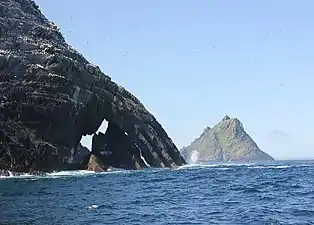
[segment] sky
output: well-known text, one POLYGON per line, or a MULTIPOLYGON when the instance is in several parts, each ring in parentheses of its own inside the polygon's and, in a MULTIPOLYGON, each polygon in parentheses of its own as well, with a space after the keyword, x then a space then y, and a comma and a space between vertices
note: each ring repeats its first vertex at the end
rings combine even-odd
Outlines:
MULTIPOLYGON (((313 16, 314 1, 308 0, 295 1, 277 0, 252 1, 248 0, 229 1, 223 0, 171 0, 148 1, 144 0, 105 0, 35 0, 48 19, 54 21, 59 27, 67 42, 79 51, 92 63, 97 65, 116 82, 134 94, 159 121, 178 148, 185 146, 198 137, 206 126, 212 126, 220 121, 226 114, 241 120, 246 130, 262 150, 270 154, 277 159, 314 159, 314 107, 313 103, 314 93, 314 41, 313 16)), ((91 144, 86 139, 84 145, 91 144)))

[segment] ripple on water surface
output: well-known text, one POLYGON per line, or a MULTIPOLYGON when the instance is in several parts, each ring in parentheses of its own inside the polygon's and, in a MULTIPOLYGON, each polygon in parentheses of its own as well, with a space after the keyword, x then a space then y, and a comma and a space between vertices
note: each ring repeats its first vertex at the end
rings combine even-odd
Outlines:
POLYGON ((173 169, 151 169, 136 171, 114 170, 110 172, 97 174, 93 172, 83 171, 65 171, 38 176, 26 175, 15 177, 0 178, 0 224, 162 224, 313 224, 314 218, 314 161, 295 162, 290 161, 264 164, 210 164, 188 165, 173 169))

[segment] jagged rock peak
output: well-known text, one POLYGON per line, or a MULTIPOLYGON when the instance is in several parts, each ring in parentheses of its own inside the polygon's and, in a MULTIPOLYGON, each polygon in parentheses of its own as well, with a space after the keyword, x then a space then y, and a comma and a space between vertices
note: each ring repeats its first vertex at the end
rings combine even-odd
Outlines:
POLYGON ((217 126, 228 128, 226 127, 238 127, 242 129, 244 129, 243 126, 242 122, 237 118, 235 117, 232 118, 227 115, 221 120, 221 121, 217 123, 214 127, 218 127, 217 126))
POLYGON ((225 115, 221 121, 226 121, 232 119, 227 115, 225 115))
POLYGON ((207 126, 204 130, 203 133, 205 133, 211 130, 211 127, 207 126))
POLYGON ((211 129, 208 125, 203 131, 200 137, 198 138, 196 139, 198 139, 203 136, 204 136, 210 132, 211 130, 211 129))
POLYGON ((205 133, 203 132, 200 137, 196 139, 188 146, 181 150, 181 153, 186 160, 191 163, 195 163, 207 161, 270 161, 275 160, 266 153, 262 151, 254 141, 244 129, 242 123, 236 118, 230 118, 229 116, 225 116, 223 121, 221 121, 205 133))

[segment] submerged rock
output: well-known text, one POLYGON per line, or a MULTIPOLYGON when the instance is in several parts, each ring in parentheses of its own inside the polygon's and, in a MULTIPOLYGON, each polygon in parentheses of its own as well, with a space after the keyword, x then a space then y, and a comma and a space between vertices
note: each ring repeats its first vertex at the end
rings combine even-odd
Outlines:
MULTIPOLYGON (((148 112, 140 101, 128 91, 115 83, 96 66, 89 63, 85 58, 69 45, 65 41, 57 26, 45 18, 40 11, 38 6, 32 0, 8 0, 0 2, 0 169, 8 169, 14 171, 27 172, 31 170, 47 171, 65 169, 83 169, 87 167, 88 155, 87 160, 81 160, 73 164, 78 145, 83 135, 93 135, 105 119, 123 132, 128 133, 128 140, 140 149, 148 164, 154 167, 173 167, 183 165, 185 161, 176 147, 165 131, 152 114, 148 112)), ((120 166, 125 165, 124 161, 126 157, 122 156, 120 166)), ((119 159, 115 158, 114 164, 118 163, 119 159)), ((131 145, 123 143, 125 147, 131 145)), ((124 153, 129 152, 125 148, 124 153)))
POLYGON ((181 151, 182 155, 189 163, 193 163, 213 161, 223 162, 234 161, 248 162, 249 161, 273 161, 274 159, 269 155, 261 150, 250 136, 246 133, 242 124, 237 118, 230 118, 229 116, 225 116, 219 123, 212 128, 207 127, 203 132, 200 137, 194 140, 188 147, 184 147, 181 151))

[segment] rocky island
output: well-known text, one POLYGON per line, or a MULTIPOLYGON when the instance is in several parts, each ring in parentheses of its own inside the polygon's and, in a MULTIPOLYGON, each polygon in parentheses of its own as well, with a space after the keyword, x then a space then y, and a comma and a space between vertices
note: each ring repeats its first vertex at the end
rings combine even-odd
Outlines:
POLYGON ((273 161, 274 159, 269 155, 261 150, 251 137, 245 131, 242 123, 236 118, 230 118, 229 116, 225 116, 219 123, 212 128, 208 127, 204 129, 203 133, 188 146, 183 148, 181 151, 181 153, 188 163, 208 162, 211 161, 220 162, 239 161, 243 162, 262 161, 273 161))
POLYGON ((134 95, 112 81, 110 77, 102 72, 98 66, 93 65, 67 43, 56 25, 45 17, 41 12, 38 5, 32 0, 2 0, 0 4, 0 171, 8 170, 18 172, 47 171, 73 169, 88 169, 102 171, 111 166, 129 169, 138 169, 148 167, 174 167, 182 165, 185 161, 175 145, 155 118, 134 95), (80 141, 83 135, 94 135, 92 152, 80 145, 80 141), (105 134, 95 134, 103 120, 107 120, 109 125, 105 134))

